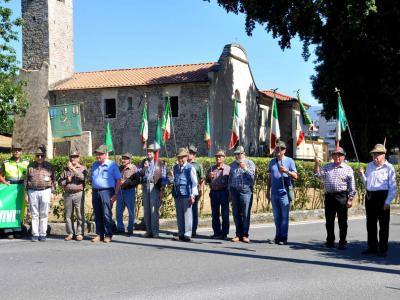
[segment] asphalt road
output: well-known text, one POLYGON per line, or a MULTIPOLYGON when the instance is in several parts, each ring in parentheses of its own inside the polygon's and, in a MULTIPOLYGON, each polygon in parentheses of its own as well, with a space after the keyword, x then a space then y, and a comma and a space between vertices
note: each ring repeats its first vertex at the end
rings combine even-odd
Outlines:
POLYGON ((44 243, 33 243, 28 240, 0 240, 0 299, 229 299, 400 299, 400 215, 392 215, 389 251, 388 257, 363 256, 359 253, 366 247, 365 219, 354 219, 349 222, 349 248, 344 251, 324 248, 325 230, 323 221, 292 224, 289 231, 289 245, 279 246, 272 243, 275 228, 270 225, 258 225, 251 228, 250 235, 252 242, 248 244, 206 239, 212 232, 203 228, 199 233, 205 236, 188 243, 171 240, 172 232, 164 232, 159 239, 145 239, 138 234, 133 237, 116 236, 111 244, 92 244, 87 240, 80 242, 66 242, 60 237, 51 237, 44 243))

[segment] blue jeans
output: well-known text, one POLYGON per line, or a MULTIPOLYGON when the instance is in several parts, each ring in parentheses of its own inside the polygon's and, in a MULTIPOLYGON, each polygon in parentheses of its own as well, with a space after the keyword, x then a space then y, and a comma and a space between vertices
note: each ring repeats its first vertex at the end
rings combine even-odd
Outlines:
POLYGON ((92 189, 92 204, 94 212, 96 228, 96 233, 101 237, 107 236, 108 237, 112 237, 113 233, 112 230, 113 224, 112 213, 111 198, 115 193, 114 188, 109 189, 92 189))
POLYGON ((209 195, 211 204, 212 216, 212 225, 213 231, 215 236, 227 236, 229 232, 229 195, 228 190, 215 191, 211 190, 209 195), (222 227, 221 229, 220 214, 222 217, 222 227))
POLYGON ((276 229, 276 233, 275 238, 278 241, 287 241, 288 235, 289 217, 290 203, 288 199, 287 193, 282 191, 271 191, 271 200, 273 211, 275 225, 276 229))
POLYGON ((241 238, 242 237, 248 237, 248 235, 250 224, 250 218, 252 203, 252 189, 246 186, 242 188, 244 189, 238 190, 231 187, 230 191, 232 198, 232 204, 233 216, 236 228, 236 236, 241 238))
POLYGON ((192 215, 192 205, 189 204, 189 199, 190 198, 187 197, 183 198, 175 198, 176 215, 177 219, 178 227, 178 233, 179 237, 188 237, 190 238, 192 234, 192 224, 193 220, 192 215))
POLYGON ((197 230, 198 224, 198 205, 200 197, 199 196, 195 196, 195 201, 193 205, 192 206, 192 215, 193 219, 192 226, 192 232, 195 236, 197 230))
POLYGON ((117 225, 118 231, 125 231, 125 227, 123 221, 123 215, 125 208, 127 208, 129 217, 128 222, 128 228, 127 226, 128 231, 130 231, 134 229, 135 216, 135 188, 134 188, 123 190, 121 189, 117 196, 116 217, 117 221, 117 225))

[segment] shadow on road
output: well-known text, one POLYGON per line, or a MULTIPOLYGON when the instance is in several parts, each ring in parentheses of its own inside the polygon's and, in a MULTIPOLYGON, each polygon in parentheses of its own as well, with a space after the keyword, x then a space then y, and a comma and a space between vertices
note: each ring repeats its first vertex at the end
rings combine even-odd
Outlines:
POLYGON ((299 243, 293 242, 288 244, 290 248, 296 250, 309 250, 313 251, 318 252, 318 254, 329 258, 342 259, 360 263, 373 263, 381 265, 400 265, 400 256, 396 254, 400 253, 400 242, 389 242, 389 247, 388 256, 385 258, 378 257, 377 255, 362 255, 361 252, 367 249, 367 243, 364 241, 352 241, 348 244, 348 248, 345 250, 339 250, 336 248, 326 248, 321 241, 311 241, 307 243, 299 243))
MULTIPOLYGON (((286 257, 282 257, 266 255, 261 255, 249 253, 244 253, 230 252, 221 250, 209 249, 202 249, 187 247, 176 246, 156 244, 149 244, 131 241, 121 241, 117 240, 112 243, 128 244, 145 247, 161 249, 199 253, 218 255, 223 255, 254 259, 286 262, 298 264, 304 264, 328 267, 351 269, 363 271, 376 272, 400 275, 400 270, 378 267, 362 265, 358 265, 343 263, 324 261, 310 260, 286 257)), ((361 244, 357 251, 346 250, 350 253, 344 254, 338 254, 332 250, 332 257, 341 258, 342 255, 345 259, 346 255, 354 261, 363 261, 361 257, 360 250, 362 249, 361 244), (349 254, 354 252, 354 255, 349 254)), ((317 246, 312 244, 311 245, 298 243, 293 243, 288 246, 298 249, 304 249, 315 250, 326 254, 325 249, 322 249, 321 245, 317 246)), ((379 259, 383 262, 385 260, 387 265, 396 263, 398 265, 398 258, 387 257, 386 259, 379 259)), ((188 243, 184 245, 190 246, 193 243, 188 243)), ((372 260, 371 262, 376 262, 372 260)))

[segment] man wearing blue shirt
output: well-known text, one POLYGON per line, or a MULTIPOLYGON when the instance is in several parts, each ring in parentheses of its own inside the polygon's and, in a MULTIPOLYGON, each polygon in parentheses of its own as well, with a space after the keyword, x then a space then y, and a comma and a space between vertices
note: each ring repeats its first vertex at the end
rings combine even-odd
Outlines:
POLYGON ((178 234, 179 240, 187 242, 191 240, 193 219, 192 212, 192 206, 198 193, 197 184, 198 186, 196 171, 194 167, 189 163, 187 162, 188 158, 188 150, 185 148, 180 148, 176 154, 178 163, 174 166, 173 170, 168 173, 170 183, 173 184, 173 195, 175 202, 177 222, 178 224, 178 234))
POLYGON ((108 147, 105 145, 101 145, 95 152, 95 154, 97 161, 91 166, 90 177, 92 185, 92 202, 95 218, 97 236, 92 239, 92 242, 97 242, 102 241, 106 243, 111 242, 113 233, 112 230, 113 223, 112 214, 112 206, 115 201, 120 190, 121 178, 122 177, 117 164, 114 162, 108 159, 108 147))
POLYGON ((294 160, 285 156, 286 150, 286 143, 279 141, 275 149, 275 158, 270 161, 268 169, 269 173, 267 187, 267 197, 268 201, 271 201, 273 210, 274 220, 276 228, 275 243, 281 245, 287 244, 288 234, 289 217, 290 203, 293 199, 292 183, 292 179, 296 180, 298 176, 294 160))
POLYGON ((387 257, 389 231, 390 213, 390 205, 397 193, 396 174, 393 166, 385 159, 386 149, 383 144, 377 144, 370 153, 374 160, 367 165, 365 173, 361 167, 360 172, 367 191, 365 198, 366 217, 367 221, 368 243, 368 249, 362 252, 364 254, 378 254, 378 256, 387 257), (379 243, 377 236, 377 223, 379 220, 379 243))
POLYGON ((232 203, 233 216, 236 229, 236 236, 232 238, 232 242, 236 242, 241 241, 246 243, 250 242, 249 236, 250 218, 253 196, 253 190, 255 175, 255 165, 251 160, 246 158, 243 146, 239 145, 234 152, 236 159, 230 166, 229 183, 229 192, 232 203))

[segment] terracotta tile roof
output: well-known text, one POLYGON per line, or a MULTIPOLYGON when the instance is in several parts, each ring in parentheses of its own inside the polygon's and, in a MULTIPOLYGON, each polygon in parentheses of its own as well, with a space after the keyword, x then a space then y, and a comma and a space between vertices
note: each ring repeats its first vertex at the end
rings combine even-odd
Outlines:
POLYGON ((74 74, 72 78, 68 79, 57 84, 52 90, 65 90, 88 89, 103 88, 122 87, 181 83, 200 82, 208 82, 208 74, 217 63, 199 63, 197 64, 190 64, 169 66, 149 67, 144 68, 124 69, 110 70, 90 72, 79 72, 74 74))
MULTIPOLYGON (((296 100, 296 98, 291 96, 286 95, 278 92, 276 92, 275 95, 276 95, 276 99, 281 101, 285 101, 296 100)), ((274 96, 274 94, 272 90, 260 90, 259 93, 270 98, 273 98, 274 96)))

